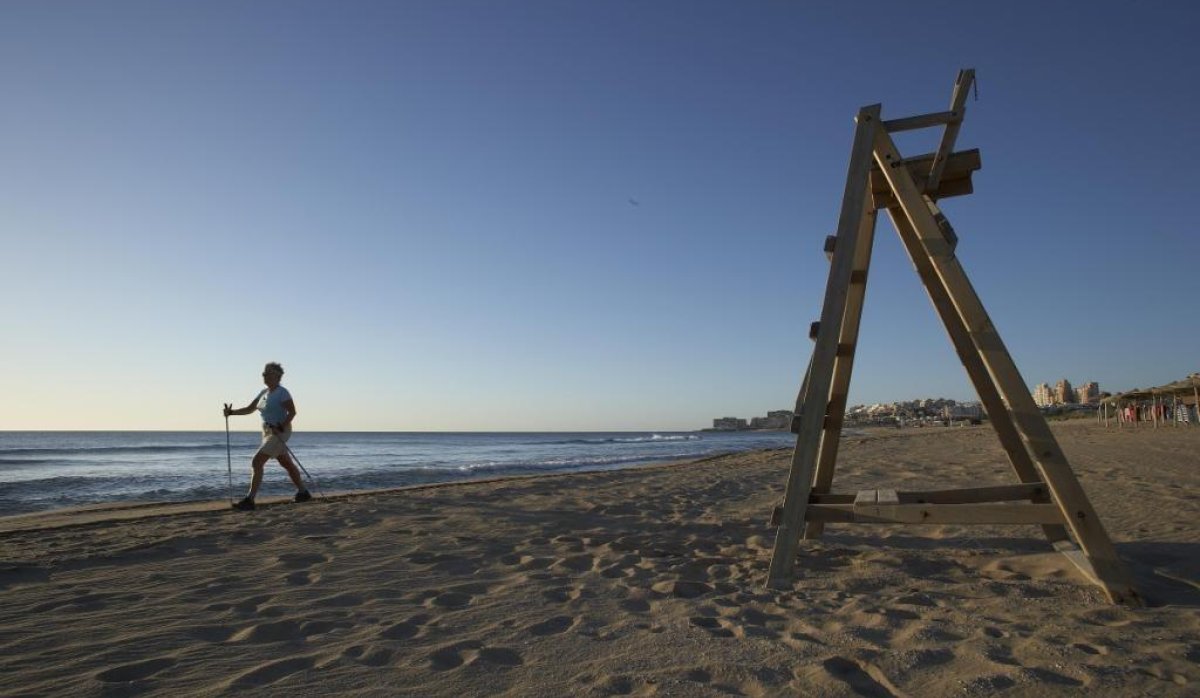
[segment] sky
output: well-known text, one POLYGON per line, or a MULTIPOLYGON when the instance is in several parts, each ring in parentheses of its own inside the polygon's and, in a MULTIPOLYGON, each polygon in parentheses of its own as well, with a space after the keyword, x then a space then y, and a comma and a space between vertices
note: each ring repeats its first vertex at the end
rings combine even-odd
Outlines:
MULTIPOLYGON (((1108 392, 1161 384, 1200 370, 1193 165, 1200 157, 1194 122, 1200 99, 1200 61, 1193 50, 1200 5, 1188 2, 1066 2, 921 3, 469 1, 37 2, 0 4, 0 323, 0 429, 221 430, 221 404, 246 405, 261 387, 262 364, 279 360, 298 408, 297 429, 422 431, 685 430, 792 406, 812 349, 807 326, 819 318, 829 266, 821 245, 836 228, 857 109, 881 102, 885 119, 945 110, 959 69, 975 68, 978 81, 957 146, 983 152, 974 194, 941 202, 959 237, 958 256, 1028 384, 1095 380, 1108 392)), ((850 396, 851 404, 933 397, 975 400, 974 392, 886 216, 880 216, 850 396)), ((938 132, 896 135, 906 156, 934 150, 938 132)), ((240 417, 233 429, 257 429, 254 417, 240 417)))

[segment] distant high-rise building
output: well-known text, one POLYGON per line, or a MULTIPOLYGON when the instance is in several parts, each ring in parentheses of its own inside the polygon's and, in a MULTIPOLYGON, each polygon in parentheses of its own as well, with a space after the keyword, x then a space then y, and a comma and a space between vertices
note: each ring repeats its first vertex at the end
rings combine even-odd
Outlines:
POLYGON ((1039 383, 1036 387, 1032 395, 1036 405, 1040 407, 1047 407, 1053 404, 1053 398, 1049 384, 1044 383, 1039 383))
POLYGON ((1079 404, 1095 404, 1100 398, 1100 390, 1097 382, 1091 381, 1083 382, 1076 390, 1076 399, 1079 404))
POLYGON ((1064 378, 1057 382, 1054 391, 1054 402, 1057 404, 1072 404, 1076 402, 1075 392, 1069 381, 1064 378))

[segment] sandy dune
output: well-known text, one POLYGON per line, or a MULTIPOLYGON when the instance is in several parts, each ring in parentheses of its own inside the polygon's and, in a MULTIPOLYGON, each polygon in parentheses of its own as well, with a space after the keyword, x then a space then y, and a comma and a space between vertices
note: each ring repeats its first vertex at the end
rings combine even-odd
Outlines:
MULTIPOLYGON (((768 515, 782 495, 789 452, 761 452, 630 471, 522 479, 335 497, 305 505, 282 503, 242 515, 212 504, 113 507, 0 520, 0 695, 219 695, 253 689, 255 695, 473 696, 660 695, 692 696, 763 695, 1198 695, 1200 683, 1200 429, 1118 430, 1077 423, 1055 427, 1065 450, 1151 606, 1139 609, 1112 606, 1030 527, 879 527, 830 525, 821 541, 803 544, 795 588, 778 592, 763 587, 774 534, 768 515)), ((883 432, 845 440, 836 490, 890 486, 902 489, 1013 483, 993 433, 986 427, 883 432)))

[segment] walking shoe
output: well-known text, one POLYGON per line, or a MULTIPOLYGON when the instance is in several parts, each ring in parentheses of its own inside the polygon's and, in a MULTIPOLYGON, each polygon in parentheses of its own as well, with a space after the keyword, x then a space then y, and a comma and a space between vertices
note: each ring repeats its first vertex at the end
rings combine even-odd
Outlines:
POLYGON ((233 509, 241 511, 251 511, 255 509, 255 501, 248 497, 231 506, 233 509))
POLYGON ((294 498, 295 502, 306 502, 312 499, 312 495, 310 494, 308 490, 304 489, 297 492, 294 498))

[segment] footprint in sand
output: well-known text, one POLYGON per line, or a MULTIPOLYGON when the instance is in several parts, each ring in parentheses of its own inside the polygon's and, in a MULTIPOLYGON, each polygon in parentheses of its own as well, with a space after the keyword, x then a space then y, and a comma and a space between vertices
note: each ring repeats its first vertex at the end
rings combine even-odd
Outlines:
POLYGON ((380 632, 380 637, 391 640, 404 640, 416 637, 423 632, 425 626, 432 617, 426 614, 417 614, 403 621, 393 625, 380 632))
POLYGON ((822 664, 822 668, 834 678, 843 682, 857 695, 872 696, 888 696, 893 697, 902 695, 898 690, 877 667, 868 663, 861 663, 849 658, 838 656, 834 656, 825 660, 822 664))
POLYGON ((313 620, 303 623, 300 627, 300 634, 306 638, 313 635, 321 635, 336 630, 354 627, 354 624, 348 621, 313 620))
POLYGON ((451 587, 425 600, 424 605, 429 606, 451 609, 463 608, 471 604, 475 597, 487 593, 489 586, 485 584, 463 584, 455 587, 451 587))
POLYGON ((311 571, 300 570, 289 574, 285 578, 286 583, 293 586, 304 586, 315 583, 321 579, 321 574, 311 571))
POLYGON ((124 683, 141 680, 154 675, 176 664, 178 660, 167 657, 161 657, 119 666, 102 671, 96 674, 95 678, 106 683, 124 683))
POLYGON ((580 590, 576 588, 566 587, 556 587, 556 588, 543 591, 541 596, 548 601, 559 603, 565 603, 579 598, 580 594, 580 590))
POLYGON ((236 642, 260 643, 283 642, 293 640, 300 636, 300 626, 295 621, 284 620, 276 622, 253 625, 236 633, 230 639, 236 642))
POLYGON ((330 557, 320 553, 285 553, 276 557, 275 564, 286 569, 294 570, 311 568, 330 561, 330 557))
POLYGON ((522 665, 524 661, 521 654, 511 649, 500 647, 488 647, 478 641, 470 640, 439 648, 428 656, 431 669, 435 671, 445 671, 464 666, 480 664, 493 669, 506 669, 522 665))
POLYGON ((544 636, 560 634, 567 631, 577 623, 578 619, 567 616, 556 616, 535 624, 526 629, 534 636, 544 636))
POLYGON ((731 638, 735 636, 734 631, 725 626, 723 622, 716 618, 697 616, 689 618, 689 622, 693 625, 709 632, 713 637, 724 638, 731 638))
POLYGON ((349 592, 345 592, 336 595, 314 600, 314 605, 321 607, 355 607, 363 604, 364 600, 361 595, 349 592))
POLYGON ((384 647, 356 645, 344 650, 342 655, 352 660, 364 665, 374 667, 384 666, 390 664, 396 653, 392 650, 384 647))
POLYGON ((259 606, 273 599, 274 595, 259 595, 242 601, 229 607, 239 614, 246 615, 252 615, 256 613, 259 606))
POLYGON ((568 556, 557 561, 552 565, 551 569, 556 572, 569 574, 576 573, 581 573, 591 571, 595 562, 594 556, 590 554, 584 553, 582 554, 568 556))
POLYGON ((235 633, 234 629, 224 626, 194 626, 188 630, 188 634, 203 641, 213 643, 220 643, 229 640, 235 633))
POLYGON ((241 689, 265 686, 279 681, 293 674, 308 670, 315 665, 315 659, 312 657, 300 656, 263 664, 238 676, 228 684, 228 688, 241 689))

